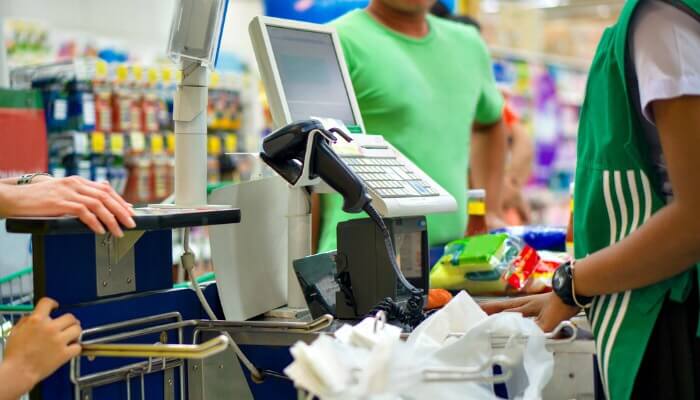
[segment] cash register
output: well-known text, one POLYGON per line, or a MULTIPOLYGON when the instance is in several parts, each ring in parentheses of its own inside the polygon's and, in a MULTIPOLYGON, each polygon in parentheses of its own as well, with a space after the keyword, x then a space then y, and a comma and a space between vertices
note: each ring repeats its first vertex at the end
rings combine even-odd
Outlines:
MULTIPOLYGON (((337 34, 334 27, 266 17, 255 17, 248 27, 276 130, 263 140, 261 159, 275 171, 277 176, 222 189, 212 194, 209 201, 236 204, 245 210, 267 208, 269 213, 260 212, 259 218, 247 212, 240 226, 212 228, 212 251, 223 308, 237 318, 248 318, 284 304, 306 308, 310 293, 320 293, 310 282, 320 277, 311 257, 309 192, 339 192, 345 199, 345 212, 368 212, 369 219, 338 224, 338 253, 320 256, 339 287, 336 298, 325 296, 323 302, 342 318, 358 318, 371 310, 377 299, 410 297, 409 287, 428 293, 427 231, 424 215, 454 211, 458 206, 451 195, 381 136, 366 132, 337 34), (272 239, 273 243, 262 241, 251 230, 272 239), (294 262, 307 265, 294 271, 294 262), (303 269, 314 276, 303 277, 303 269), (287 277, 286 288, 280 277, 287 277), (260 284, 251 286, 250 279, 260 284)), ((327 284, 322 291, 328 294, 327 284)))

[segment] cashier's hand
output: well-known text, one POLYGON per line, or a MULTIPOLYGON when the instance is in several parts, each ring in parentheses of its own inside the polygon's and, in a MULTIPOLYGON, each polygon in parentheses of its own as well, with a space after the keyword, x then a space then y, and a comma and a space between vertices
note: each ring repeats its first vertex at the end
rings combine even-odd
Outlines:
POLYGON ((481 304, 482 309, 489 315, 505 311, 521 313, 525 317, 534 317, 536 322, 544 332, 550 332, 562 321, 568 320, 578 314, 580 308, 565 305, 555 293, 551 292, 547 293, 500 301, 489 302, 481 304))
POLYGON ((65 314, 55 319, 50 318, 50 312, 59 306, 56 302, 48 298, 43 298, 38 302, 33 313, 23 318, 13 327, 8 340, 2 364, 2 369, 10 374, 4 386, 11 382, 10 388, 20 390, 20 394, 28 391, 35 385, 71 359, 79 355, 81 351, 81 347, 77 342, 81 333, 81 327, 79 322, 72 314, 65 314))
POLYGON ((134 213, 132 206, 120 197, 107 182, 95 182, 75 176, 65 178, 49 179, 37 183, 9 187, 2 190, 10 191, 13 199, 5 212, 7 216, 55 216, 72 215, 77 217, 97 234, 104 234, 106 229, 117 237, 124 236, 120 224, 129 228, 135 227, 135 223, 132 217, 134 213))

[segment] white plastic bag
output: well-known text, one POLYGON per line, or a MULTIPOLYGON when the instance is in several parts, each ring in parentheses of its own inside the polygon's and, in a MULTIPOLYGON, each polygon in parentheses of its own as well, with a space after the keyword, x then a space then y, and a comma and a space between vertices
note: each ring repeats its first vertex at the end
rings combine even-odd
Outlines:
POLYGON ((461 292, 446 306, 418 326, 405 342, 401 340, 399 328, 388 325, 382 328, 372 317, 353 327, 347 325, 338 330, 334 338, 325 334, 311 344, 297 343, 291 349, 294 361, 285 371, 297 386, 325 400, 364 399, 382 400, 397 399, 476 399, 493 399, 493 364, 500 364, 507 377, 506 385, 510 399, 538 399, 552 374, 553 356, 545 347, 545 336, 534 322, 514 313, 505 313, 487 316, 466 292, 461 292), (445 372, 461 371, 467 373, 458 380, 446 379, 445 372))

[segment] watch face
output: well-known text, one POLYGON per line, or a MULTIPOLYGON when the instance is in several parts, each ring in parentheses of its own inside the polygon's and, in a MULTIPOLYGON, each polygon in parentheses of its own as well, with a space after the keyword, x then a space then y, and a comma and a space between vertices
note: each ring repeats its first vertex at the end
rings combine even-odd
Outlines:
POLYGON ((566 273, 565 271, 566 265, 561 265, 555 272, 553 276, 552 282, 552 286, 555 291, 557 291, 565 286, 566 280, 566 273))

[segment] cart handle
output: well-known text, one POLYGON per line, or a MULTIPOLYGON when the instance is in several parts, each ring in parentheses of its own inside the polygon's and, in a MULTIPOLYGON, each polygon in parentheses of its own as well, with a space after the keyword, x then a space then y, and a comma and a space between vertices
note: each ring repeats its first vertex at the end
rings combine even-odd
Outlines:
POLYGON ((102 357, 133 358, 156 358, 203 359, 219 353, 227 349, 230 344, 229 340, 224 334, 197 345, 177 344, 158 344, 154 345, 140 344, 87 344, 82 346, 82 355, 89 358, 102 357))

